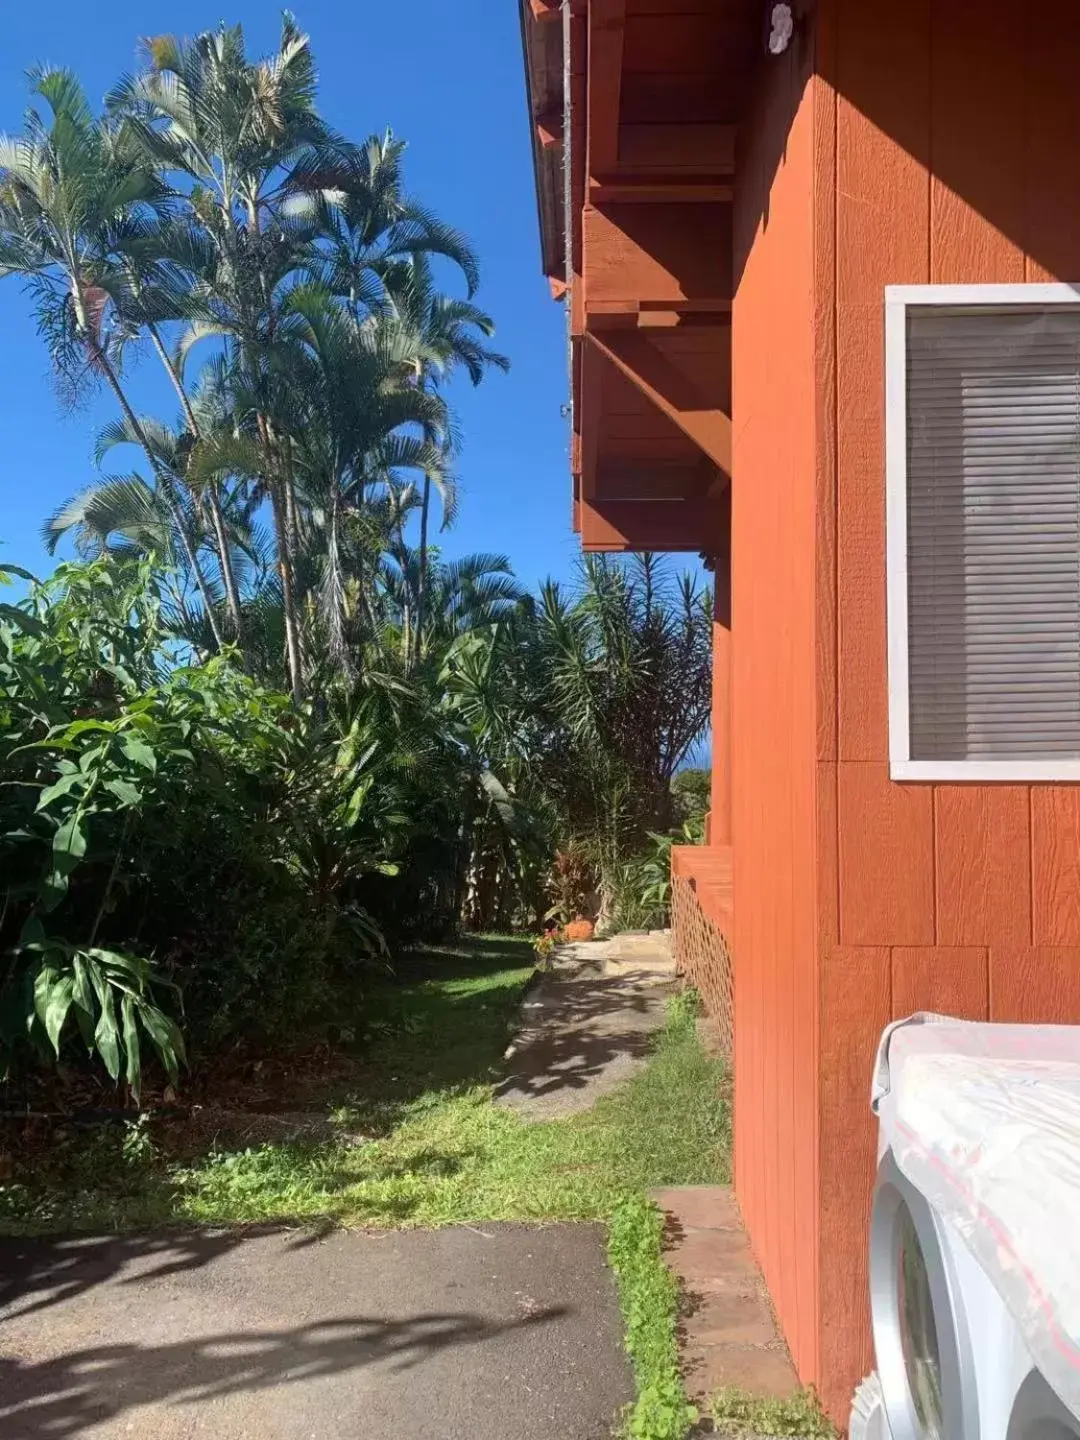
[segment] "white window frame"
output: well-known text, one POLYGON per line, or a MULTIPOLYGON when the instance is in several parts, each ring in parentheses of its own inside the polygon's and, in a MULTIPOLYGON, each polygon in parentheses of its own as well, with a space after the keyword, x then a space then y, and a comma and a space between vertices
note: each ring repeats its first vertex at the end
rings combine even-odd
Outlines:
POLYGON ((899 781, 1008 782, 1080 781, 1080 759, 920 760, 911 757, 910 736, 907 492, 908 475, 907 396, 907 309, 933 306, 966 307, 1015 306, 1080 308, 1080 285, 1057 283, 1012 284, 892 285, 885 289, 886 459, 886 538, 889 734, 890 775, 899 781))

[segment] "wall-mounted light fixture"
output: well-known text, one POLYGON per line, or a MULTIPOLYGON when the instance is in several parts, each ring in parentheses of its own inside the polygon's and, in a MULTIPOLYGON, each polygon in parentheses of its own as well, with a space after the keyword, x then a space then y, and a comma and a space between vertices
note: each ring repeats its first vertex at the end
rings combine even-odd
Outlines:
POLYGON ((795 21, 792 4, 787 3, 773 3, 770 8, 768 42, 768 52, 773 55, 783 54, 788 48, 794 35, 795 21))

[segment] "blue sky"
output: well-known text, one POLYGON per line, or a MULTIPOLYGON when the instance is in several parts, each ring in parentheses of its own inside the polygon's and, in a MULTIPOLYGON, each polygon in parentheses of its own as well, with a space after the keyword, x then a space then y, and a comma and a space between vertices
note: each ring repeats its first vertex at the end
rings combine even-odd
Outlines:
MULTIPOLYGON (((459 382, 455 391, 466 442, 459 468, 463 495, 459 521, 442 540, 447 555, 482 550, 507 553, 524 583, 571 573, 578 546, 570 532, 566 425, 559 414, 566 397, 564 321, 561 308, 550 300, 540 264, 517 7, 512 0, 450 5, 444 0, 352 0, 295 0, 296 19, 311 35, 321 75, 321 109, 336 127, 356 139, 389 126, 409 143, 406 173, 410 190, 447 220, 467 232, 480 253, 483 277, 479 301, 498 322, 496 346, 513 360, 509 376, 494 374, 476 391, 459 382)), ((16 280, 0 281, 0 559, 43 573, 51 565, 38 537, 42 521, 58 504, 93 478, 92 443, 96 429, 114 413, 108 397, 101 393, 75 413, 64 413, 49 378, 47 357, 16 280)), ((163 32, 192 33, 224 21, 244 24, 250 52, 261 52, 276 43, 280 6, 250 0, 112 0, 92 8, 66 0, 40 5, 13 0, 5 8, 0 56, 0 130, 18 130, 27 100, 24 71, 36 61, 74 67, 95 102, 119 74, 135 66, 138 37, 163 32)), ((174 401, 148 360, 132 381, 139 408, 173 419, 174 401)))

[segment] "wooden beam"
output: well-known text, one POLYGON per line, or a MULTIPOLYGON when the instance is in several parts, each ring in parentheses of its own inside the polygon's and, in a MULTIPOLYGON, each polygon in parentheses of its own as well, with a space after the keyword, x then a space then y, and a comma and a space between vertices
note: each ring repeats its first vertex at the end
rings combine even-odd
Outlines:
POLYGON ((636 311, 643 308, 680 309, 689 302, 702 303, 730 302, 732 291, 732 239, 731 206, 723 204, 681 204, 661 205, 637 203, 585 207, 583 211, 583 249, 588 309, 616 305, 636 311))
POLYGON ((732 203, 734 196, 734 183, 705 181, 685 177, 659 178, 652 174, 630 174, 620 171, 614 178, 591 180, 589 188, 589 203, 596 205, 624 203, 732 203))
POLYGON ((636 551, 714 553, 721 540, 722 506, 706 500, 639 500, 611 501, 582 499, 578 507, 582 548, 592 552, 632 552, 636 551))
POLYGON ((645 300, 593 301, 588 306, 585 329, 590 333, 613 330, 668 330, 690 325, 714 323, 725 320, 731 313, 731 302, 727 300, 700 300, 650 302, 645 300))
POLYGON ((587 127, 588 173, 594 175, 612 169, 619 161, 619 112, 622 71, 626 0, 590 0, 587 13, 588 33, 587 127))
MULTIPOLYGON (((720 177, 734 175, 737 127, 729 124, 672 124, 625 124, 620 131, 618 153, 619 169, 638 172, 662 172, 669 175, 704 174, 720 177)), ((604 172, 599 169, 591 169, 591 173, 602 179, 604 172)))
POLYGON ((659 410, 693 441, 714 464, 730 476, 732 467, 731 418, 704 394, 694 380, 672 363, 645 333, 617 329, 603 333, 589 332, 586 338, 586 353, 595 349, 637 386, 659 410))
POLYGON ((537 22, 552 22, 560 17, 560 0, 529 0, 529 7, 532 18, 537 22))
POLYGON ((645 500, 654 501, 696 501, 710 494, 719 474, 713 465, 703 460, 689 462, 668 462, 647 464, 628 462, 601 462, 597 473, 594 504, 645 500))

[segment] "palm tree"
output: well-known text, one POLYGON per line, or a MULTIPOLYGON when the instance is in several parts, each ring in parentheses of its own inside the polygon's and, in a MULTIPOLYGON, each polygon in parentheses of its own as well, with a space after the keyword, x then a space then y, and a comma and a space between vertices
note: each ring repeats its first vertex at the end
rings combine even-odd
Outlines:
POLYGON ((373 485, 394 486, 403 471, 415 470, 441 478, 448 416, 442 398, 401 382, 401 374, 412 353, 412 332, 391 322, 372 324, 357 321, 349 309, 320 287, 304 286, 293 289, 284 305, 275 359, 289 383, 279 396, 275 420, 292 438, 296 489, 303 509, 322 533, 318 590, 323 621, 333 657, 348 668, 345 628, 347 579, 343 527, 346 512, 360 508, 373 485))
POLYGON ((466 238, 405 194, 402 171, 405 144, 388 131, 340 154, 332 169, 318 169, 309 162, 298 166, 291 181, 290 214, 315 219, 326 238, 320 275, 324 285, 347 300, 357 317, 383 309, 388 287, 402 263, 420 257, 443 256, 463 274, 471 298, 480 282, 477 256, 466 238))
POLYGON ((109 554, 155 555, 171 566, 175 563, 180 546, 170 510, 160 495, 140 474, 111 476, 84 489, 63 503, 42 526, 42 539, 49 554, 53 554, 62 538, 73 537, 77 553, 89 559, 109 554))
MULTIPOLYGON (((198 396, 190 393, 177 360, 167 346, 162 326, 186 318, 190 297, 208 265, 209 254, 200 234, 175 215, 147 234, 132 238, 124 245, 119 258, 128 282, 126 293, 117 301, 121 338, 126 331, 135 341, 146 335, 179 400, 187 429, 195 440, 201 439, 205 418, 214 419, 221 416, 205 416, 198 396)), ((242 638, 241 599, 225 514, 223 476, 205 476, 200 499, 209 513, 226 602, 235 638, 242 638)))
POLYGON ((274 429, 268 411, 266 356, 278 325, 280 302, 309 254, 310 233, 292 224, 282 209, 291 189, 291 171, 301 161, 312 171, 319 156, 332 160, 345 147, 314 110, 315 74, 309 43, 286 13, 278 51, 268 59, 249 61, 240 27, 222 27, 187 41, 164 35, 148 43, 148 68, 122 81, 109 96, 110 111, 121 118, 124 143, 146 164, 183 178, 188 188, 186 217, 205 259, 185 306, 191 327, 177 354, 182 358, 195 340, 213 335, 224 339, 233 371, 253 404, 254 442, 259 452, 258 479, 271 505, 277 544, 290 683, 296 700, 303 694, 303 657, 295 580, 297 533, 296 501, 288 446, 274 429))
MULTIPOLYGON (((385 272, 389 303, 403 325, 411 329, 415 337, 417 379, 422 389, 437 389, 457 368, 464 368, 474 386, 479 385, 490 367, 507 372, 510 360, 482 343, 495 334, 493 319, 469 301, 451 297, 437 291, 428 254, 418 252, 408 263, 399 263, 385 272)), ((444 529, 453 517, 456 497, 452 484, 432 473, 425 473, 422 482, 415 632, 418 646, 426 623, 429 521, 432 489, 437 489, 442 502, 444 529)), ((448 437, 452 452, 454 437, 452 431, 448 437)))
POLYGON ((543 677, 543 698, 549 732, 539 749, 547 751, 546 789, 557 798, 565 818, 565 832, 585 844, 597 869, 603 904, 611 904, 616 873, 652 831, 667 829, 672 819, 671 779, 708 726, 711 692, 711 593, 687 574, 674 579, 658 557, 643 555, 622 563, 599 555, 585 558, 577 591, 570 594, 550 581, 541 592, 534 635, 520 649, 534 651, 534 662, 543 677))
POLYGON ((205 604, 215 644, 222 643, 211 598, 179 495, 158 461, 123 388, 111 349, 110 325, 127 284, 119 256, 125 244, 151 230, 170 202, 169 191, 152 171, 123 154, 112 130, 94 118, 78 80, 67 70, 39 70, 32 74, 32 92, 44 101, 51 115, 51 124, 31 108, 22 136, 0 138, 0 274, 20 274, 33 295, 39 328, 48 341, 56 372, 75 387, 91 376, 105 379, 134 438, 143 448, 169 510, 189 568, 205 604))

